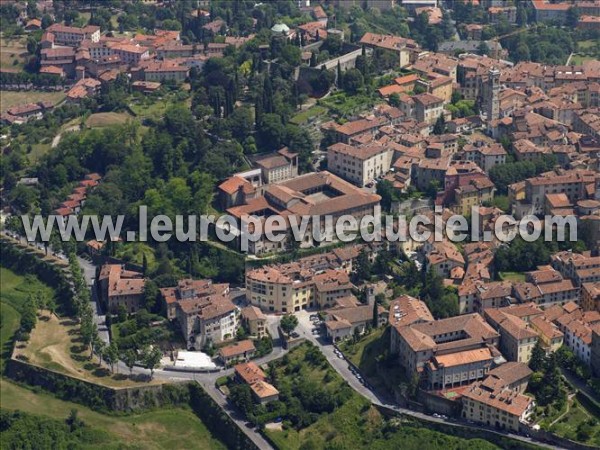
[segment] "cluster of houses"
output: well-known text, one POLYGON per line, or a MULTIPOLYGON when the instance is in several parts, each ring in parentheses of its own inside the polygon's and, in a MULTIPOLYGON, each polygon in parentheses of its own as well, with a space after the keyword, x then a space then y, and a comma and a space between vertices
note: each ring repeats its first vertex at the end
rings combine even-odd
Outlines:
POLYGON ((30 120, 37 120, 42 118, 43 114, 54 109, 54 103, 47 101, 42 101, 35 103, 31 103, 14 106, 10 108, 5 112, 0 115, 0 122, 7 125, 18 124, 22 124, 27 122, 30 120))
POLYGON ((423 301, 404 295, 390 302, 389 319, 391 330, 390 352, 396 354, 408 377, 418 377, 422 386, 439 399, 437 404, 451 412, 460 409, 462 417, 477 422, 517 432, 527 425, 527 419, 533 411, 534 398, 523 395, 531 372, 527 366, 534 346, 539 342, 547 352, 552 352, 564 345, 571 349, 581 361, 596 370, 600 356, 600 310, 585 311, 575 302, 556 303, 544 309, 534 302, 514 303, 507 306, 486 308, 482 313, 470 313, 436 321, 423 301))
POLYGON ((162 82, 182 82, 187 78, 192 67, 201 68, 208 58, 222 56, 223 51, 230 45, 239 46, 251 38, 230 38, 223 43, 195 44, 185 44, 181 41, 179 31, 157 30, 152 35, 136 34, 116 37, 108 34, 101 34, 99 27, 90 25, 80 28, 58 24, 53 24, 45 30, 41 40, 41 64, 40 73, 65 78, 74 79, 78 82, 67 94, 67 100, 76 101, 87 96, 93 96, 102 85, 115 80, 120 73, 128 73, 134 88, 144 91, 156 90, 162 82), (84 80, 94 80, 93 86, 84 80))
POLYGON ((88 193, 96 187, 101 182, 101 176, 96 173, 90 173, 85 176, 72 191, 65 201, 60 204, 58 208, 54 210, 54 214, 60 217, 65 218, 72 215, 78 215, 84 205, 88 193))

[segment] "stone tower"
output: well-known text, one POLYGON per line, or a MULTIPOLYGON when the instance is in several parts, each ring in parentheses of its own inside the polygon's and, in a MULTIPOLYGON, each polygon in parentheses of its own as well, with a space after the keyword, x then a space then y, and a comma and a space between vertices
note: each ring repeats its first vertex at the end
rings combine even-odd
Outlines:
POLYGON ((500 71, 495 68, 491 68, 488 73, 488 77, 484 100, 486 106, 485 109, 488 121, 496 120, 500 118, 500 71))

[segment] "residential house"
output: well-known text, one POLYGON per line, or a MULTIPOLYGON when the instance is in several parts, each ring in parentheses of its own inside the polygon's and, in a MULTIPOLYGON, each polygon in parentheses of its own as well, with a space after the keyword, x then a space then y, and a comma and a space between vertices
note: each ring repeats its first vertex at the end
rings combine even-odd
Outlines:
POLYGON ((323 308, 334 305, 339 298, 347 297, 350 293, 353 286, 350 282, 348 275, 352 269, 352 260, 358 256, 359 251, 357 247, 335 249, 331 252, 304 258, 285 264, 269 265, 260 268, 248 270, 246 274, 246 297, 249 303, 260 308, 264 311, 288 313, 315 307, 323 308))
POLYGON ((56 23, 49 26, 46 30, 48 33, 52 33, 53 37, 53 42, 57 45, 62 45, 76 47, 80 45, 83 40, 89 40, 92 42, 98 42, 100 39, 100 27, 92 25, 88 25, 82 28, 67 26, 57 23, 56 23))
POLYGON ((125 265, 117 264, 105 264, 101 269, 98 279, 98 285, 101 299, 108 311, 113 314, 117 314, 120 309, 124 309, 127 313, 135 313, 142 307, 145 279, 141 273, 125 269, 125 265))
POLYGON ((248 361, 253 358, 256 352, 256 348, 251 340, 244 340, 220 348, 218 352, 219 358, 224 365, 228 366, 239 361, 248 361))
POLYGON ((279 391, 271 384, 267 382, 267 377, 260 367, 251 361, 245 363, 241 363, 234 366, 235 379, 239 382, 247 384, 251 390, 255 401, 260 404, 265 404, 269 402, 278 400, 279 396, 279 391))
POLYGON ((175 304, 176 311, 175 315, 187 344, 188 349, 200 349, 208 344, 217 344, 234 338, 238 327, 238 309, 231 301, 228 295, 221 294, 202 296, 190 294, 190 297, 179 300, 175 304))
POLYGON ((412 97, 415 103, 415 114, 418 122, 424 122, 433 125, 438 120, 440 116, 444 115, 444 100, 428 93, 422 93, 424 94, 419 94, 412 97))
POLYGON ((581 306, 584 311, 596 311, 600 312, 600 282, 595 282, 591 283, 584 283, 581 288, 581 306))
POLYGON ((490 325, 500 333, 500 350, 505 358, 510 361, 515 361, 525 363, 529 362, 534 347, 538 340, 538 333, 530 327, 526 321, 516 315, 511 314, 512 310, 508 307, 499 309, 489 308, 484 311, 484 317, 490 325))
MULTIPOLYGON (((327 336, 333 342, 349 338, 357 334, 363 334, 369 328, 373 326, 374 314, 374 306, 370 304, 362 305, 355 298, 349 297, 344 297, 346 301, 342 301, 340 305, 327 310, 325 325, 327 336)), ((382 307, 377 305, 377 327, 386 325, 388 318, 388 312, 382 307)))
POLYGON ((267 336, 267 318, 259 308, 251 305, 246 307, 241 310, 241 316, 242 322, 245 327, 248 331, 250 335, 258 339, 260 339, 267 336))
POLYGON ((521 423, 525 423, 529 417, 534 411, 535 403, 533 398, 513 391, 505 387, 501 388, 495 388, 486 386, 484 381, 472 385, 472 387, 462 393, 462 417, 467 420, 493 427, 514 432, 519 432, 521 428, 521 423))

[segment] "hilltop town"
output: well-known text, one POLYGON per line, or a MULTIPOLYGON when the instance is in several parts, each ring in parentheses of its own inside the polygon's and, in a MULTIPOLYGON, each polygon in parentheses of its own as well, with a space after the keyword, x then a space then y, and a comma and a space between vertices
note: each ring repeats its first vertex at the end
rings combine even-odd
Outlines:
POLYGON ((0 114, 2 239, 2 397, 30 399, 1 402, 7 442, 13 447, 58 448, 64 442, 102 446, 110 441, 147 447, 157 438, 161 449, 186 428, 189 448, 398 448, 401 442, 430 447, 473 445, 479 448, 594 448, 600 445, 600 0, 300 0, 257 3, 243 0, 123 0, 93 1, 7 0, 1 2, 0 114), (353 218, 369 233, 389 216, 396 221, 377 239, 342 240, 330 219, 353 218), (90 225, 78 240, 61 229, 90 216, 122 218, 119 236, 101 235, 90 225), (141 205, 153 232, 161 227, 152 218, 183 224, 176 232, 143 236, 141 205), (43 225, 57 219, 48 239, 27 236, 36 215, 43 225), (18 431, 26 422, 54 429, 28 437, 18 431), (190 226, 191 215, 215 218, 204 230, 190 226), (304 217, 313 219, 296 235, 294 223, 304 217), (40 394, 55 406, 36 411, 40 394), (137 433, 132 417, 150 431, 137 433), (534 218, 543 226, 532 240, 534 218), (254 236, 246 247, 244 229, 254 236), (69 417, 59 416, 69 401, 69 417))

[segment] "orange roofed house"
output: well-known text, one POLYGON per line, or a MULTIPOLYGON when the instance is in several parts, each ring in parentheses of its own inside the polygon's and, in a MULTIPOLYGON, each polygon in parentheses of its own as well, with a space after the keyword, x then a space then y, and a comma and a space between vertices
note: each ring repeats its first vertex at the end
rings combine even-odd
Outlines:
POLYGON ((475 384, 463 393, 462 402, 463 406, 462 413, 463 418, 476 422, 499 428, 517 432, 520 430, 520 424, 526 421, 529 416, 533 413, 535 405, 533 398, 514 391, 504 387, 499 387, 486 385, 484 381, 475 384))
POLYGON ((199 280, 185 279, 179 281, 177 287, 164 288, 160 289, 162 299, 166 307, 168 319, 176 318, 180 326, 182 334, 186 340, 188 348, 194 348, 198 350, 208 343, 220 343, 233 338, 237 330, 238 322, 238 310, 229 298, 229 284, 216 284, 209 280, 199 280))
POLYGON ((246 270, 246 297, 249 303, 260 308, 264 311, 288 313, 314 307, 326 308, 334 305, 338 299, 349 296, 354 286, 349 279, 349 274, 352 269, 352 260, 358 256, 358 246, 335 249, 331 252, 303 258, 284 264, 267 265, 260 268, 246 270))
POLYGON ((100 291, 100 297, 107 309, 113 314, 117 313, 121 306, 125 308, 128 313, 135 313, 141 308, 143 301, 143 295, 145 280, 142 274, 138 272, 127 270, 124 265, 118 264, 107 264, 102 267, 98 278, 100 291))
POLYGON ((235 377, 238 382, 248 384, 252 391, 255 400, 259 403, 263 404, 272 401, 278 400, 279 396, 279 391, 274 386, 267 382, 267 377, 260 367, 253 362, 244 363, 238 364, 234 367, 235 377))
POLYGON ((256 349, 252 341, 250 339, 241 341, 225 346, 219 349, 219 357, 224 365, 229 365, 235 362, 242 361, 247 361, 254 357, 256 349))
POLYGON ((370 48, 391 51, 398 55, 399 66, 402 68, 408 66, 411 62, 415 62, 421 50, 417 43, 414 40, 392 35, 385 35, 366 32, 361 39, 360 44, 370 48))

